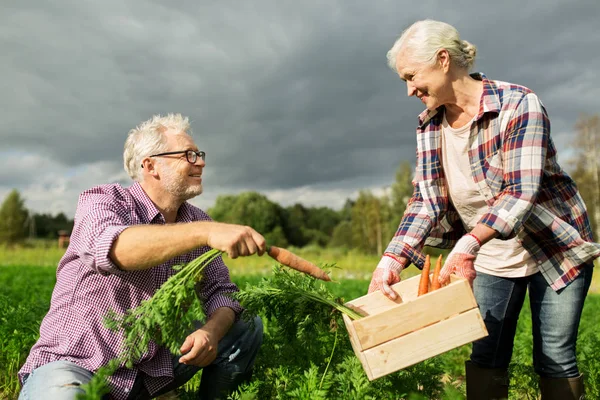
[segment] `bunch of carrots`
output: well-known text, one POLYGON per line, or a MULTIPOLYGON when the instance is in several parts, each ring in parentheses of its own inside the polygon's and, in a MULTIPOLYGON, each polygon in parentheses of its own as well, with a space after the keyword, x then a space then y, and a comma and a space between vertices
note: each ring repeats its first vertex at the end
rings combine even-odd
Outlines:
POLYGON ((430 284, 429 276, 430 270, 430 257, 431 256, 427 255, 421 275, 418 292, 418 296, 434 291, 440 288, 441 284, 439 282, 439 276, 442 266, 442 255, 439 256, 437 262, 433 275, 430 288, 430 284))

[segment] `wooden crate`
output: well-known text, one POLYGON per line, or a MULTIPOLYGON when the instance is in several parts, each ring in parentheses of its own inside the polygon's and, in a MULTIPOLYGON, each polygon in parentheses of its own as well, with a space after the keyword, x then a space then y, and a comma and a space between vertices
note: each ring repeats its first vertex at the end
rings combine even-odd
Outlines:
POLYGON ((354 351, 361 362, 370 381, 415 364, 488 335, 472 291, 467 281, 455 276, 451 276, 451 283, 440 289, 417 297, 420 276, 416 276, 391 286, 400 295, 394 302, 378 291, 345 303, 365 316, 355 321, 344 315, 343 317, 354 351))

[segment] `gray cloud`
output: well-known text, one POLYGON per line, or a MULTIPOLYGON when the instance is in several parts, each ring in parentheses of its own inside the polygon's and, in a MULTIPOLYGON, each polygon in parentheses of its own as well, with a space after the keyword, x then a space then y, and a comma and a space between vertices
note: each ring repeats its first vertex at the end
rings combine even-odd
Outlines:
POLYGON ((507 2, 489 7, 473 1, 415 3, 409 8, 396 1, 330 1, 178 2, 176 7, 167 7, 165 3, 136 0, 127 2, 3 2, 0 6, 0 47, 4 51, 0 68, 0 114, 4 122, 0 130, 0 168, 0 196, 14 186, 21 188, 34 208, 41 210, 63 208, 72 215, 78 190, 113 180, 127 181, 120 168, 123 142, 128 130, 155 113, 180 112, 190 116, 197 144, 207 152, 206 192, 198 202, 206 206, 220 194, 257 189, 284 203, 300 201, 312 204, 339 206, 359 189, 389 186, 400 161, 414 162, 416 117, 422 106, 417 100, 407 98, 405 85, 386 67, 385 53, 403 29, 416 20, 426 18, 441 19, 456 26, 464 38, 479 46, 477 68, 492 78, 523 84, 537 92, 551 115, 555 142, 566 146, 580 112, 596 113, 600 104, 600 85, 596 77, 600 54, 594 51, 600 41, 600 6, 596 0, 507 2))

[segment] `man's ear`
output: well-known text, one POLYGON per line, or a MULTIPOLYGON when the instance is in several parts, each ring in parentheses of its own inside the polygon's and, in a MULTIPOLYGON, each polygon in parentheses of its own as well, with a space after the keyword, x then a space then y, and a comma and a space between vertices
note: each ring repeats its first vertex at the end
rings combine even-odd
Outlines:
POLYGON ((155 167, 155 163, 153 160, 148 157, 147 157, 142 160, 141 168, 142 167, 146 172, 146 173, 154 176, 157 175, 157 171, 155 167))

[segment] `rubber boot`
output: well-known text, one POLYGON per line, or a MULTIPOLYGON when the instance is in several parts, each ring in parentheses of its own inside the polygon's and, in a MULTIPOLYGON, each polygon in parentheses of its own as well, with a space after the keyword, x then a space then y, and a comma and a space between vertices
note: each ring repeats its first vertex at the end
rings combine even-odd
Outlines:
POLYGON ((200 386, 198 393, 201 400, 225 400, 229 394, 233 393, 242 383, 246 383, 250 381, 252 376, 252 370, 242 373, 228 374, 216 365, 212 365, 203 369, 200 386))
POLYGON ((540 378, 540 382, 541 400, 583 400, 585 392, 584 388, 583 375, 578 376, 580 377, 568 378, 540 378))
POLYGON ((507 369, 497 368, 481 368, 469 361, 465 363, 467 390, 467 400, 499 400, 508 399, 509 378, 507 369))

